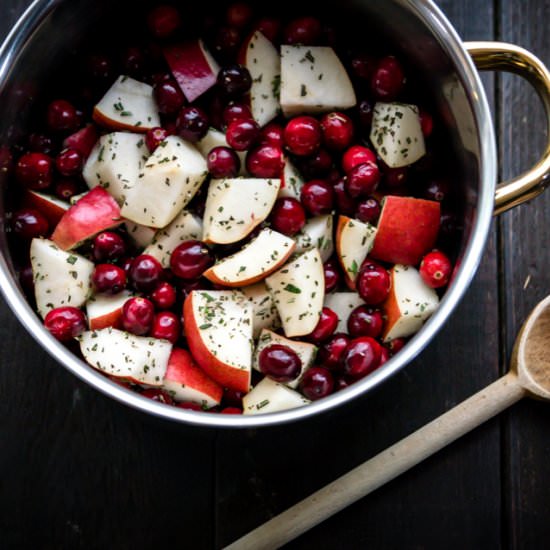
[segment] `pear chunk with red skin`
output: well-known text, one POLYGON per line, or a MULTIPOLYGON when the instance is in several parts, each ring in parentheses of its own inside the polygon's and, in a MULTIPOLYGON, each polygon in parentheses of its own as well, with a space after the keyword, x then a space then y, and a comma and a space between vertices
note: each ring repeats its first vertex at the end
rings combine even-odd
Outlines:
POLYGON ((33 274, 35 296, 38 312, 44 318, 50 310, 64 306, 80 307, 84 305, 92 290, 91 278, 95 267, 93 263, 79 254, 64 251, 50 240, 34 238, 31 243, 30 256, 33 274))
POLYGON ((248 394, 243 397, 243 414, 248 415, 267 414, 300 407, 312 402, 296 391, 289 388, 285 385, 274 381, 265 376, 248 394))
POLYGON ((423 324, 434 312, 438 307, 439 299, 435 290, 427 286, 418 272, 414 267, 405 265, 395 265, 390 272, 392 281, 390 293, 383 306, 387 317, 383 334, 383 340, 387 342, 397 338, 408 337, 419 331, 423 324))
POLYGON ((69 208, 70 204, 57 198, 37 191, 27 190, 24 197, 24 204, 41 212, 52 226, 55 226, 60 220, 69 208))
POLYGON ((93 237, 100 232, 116 227, 122 223, 120 209, 114 198, 102 187, 97 187, 90 191, 66 212, 56 227, 51 239, 64 250, 70 250, 78 247, 85 241, 93 237))
POLYGON ((205 372, 197 366, 192 356, 188 351, 178 348, 173 348, 168 364, 165 376, 163 382, 163 388, 178 402, 184 401, 197 403, 207 409, 220 404, 224 388, 207 376, 205 372))
POLYGON ((161 126, 158 109, 153 96, 153 88, 149 85, 126 76, 120 76, 101 100, 94 108, 93 119, 99 125, 112 130, 126 130, 141 133, 145 133, 150 129, 161 126))
POLYGON ((216 84, 218 72, 220 68, 205 46, 202 40, 198 39, 183 44, 165 47, 163 51, 166 60, 174 77, 178 83, 186 98, 190 103, 194 101, 216 84))
POLYGON ((324 305, 333 311, 338 317, 339 321, 335 332, 348 333, 347 323, 351 312, 356 308, 364 304, 364 302, 356 292, 334 292, 336 293, 327 294, 326 296, 324 305))
POLYGON ((255 31, 248 39, 243 46, 240 55, 240 63, 248 69, 252 80, 252 84, 249 95, 251 112, 254 119, 260 126, 264 126, 278 115, 280 109, 279 96, 279 91, 281 75, 281 62, 279 53, 272 43, 259 31, 255 31))
POLYGON ((356 281, 361 265, 373 247, 373 244, 377 230, 374 226, 345 216, 340 216, 338 222, 336 237, 336 247, 338 258, 345 275, 346 283, 351 290, 355 290, 356 281))
POLYGON ((109 327, 119 328, 123 305, 133 295, 128 291, 123 291, 115 295, 107 294, 97 294, 89 300, 86 305, 86 309, 88 321, 89 330, 98 330, 109 327))
POLYGON ((395 196, 386 196, 383 202, 376 235, 370 256, 375 259, 395 264, 418 265, 425 254, 433 248, 438 235, 440 223, 440 202, 409 197, 395 196))
POLYGON ((74 149, 81 153, 84 159, 88 158, 99 138, 98 132, 96 128, 93 124, 88 124, 88 125, 67 137, 63 142, 63 148, 69 148, 74 149))
POLYGON ((110 327, 100 330, 88 331, 79 336, 81 352, 89 365, 111 376, 128 380, 141 384, 160 387, 164 378, 172 348, 172 344, 166 340, 138 336, 110 327))
POLYGON ((133 222, 150 227, 162 228, 170 224, 195 195, 208 174, 206 161, 193 145, 176 136, 169 136, 165 141, 161 143, 147 161, 141 173, 135 186, 128 190, 122 208, 122 215, 133 222))
POLYGON ((240 241, 268 217, 276 200, 280 185, 280 179, 242 178, 228 178, 226 179, 215 179, 210 182, 203 221, 204 226, 203 235, 203 241, 209 244, 229 244, 240 241))
POLYGON ((321 312, 323 306, 325 289, 323 264, 318 249, 313 248, 292 260, 266 279, 266 284, 273 298, 280 316, 285 335, 290 338, 310 334, 315 328, 320 318, 321 312))
POLYGON ((250 285, 263 279, 283 265, 291 255, 296 245, 292 239, 271 229, 266 228, 256 237, 242 249, 236 253, 223 259, 202 275, 214 283, 230 287, 238 287, 250 285))
POLYGON ((280 319, 275 304, 271 295, 266 286, 264 280, 257 283, 240 289, 251 304, 253 308, 253 338, 256 340, 263 329, 271 329, 275 330, 281 326, 280 319))
POLYGON ((190 351, 198 365, 214 380, 224 387, 248 393, 250 386, 252 350, 253 307, 241 291, 232 291, 192 291, 184 302, 184 329, 190 351))
POLYGON ((284 161, 284 165, 281 177, 281 188, 279 192, 279 197, 285 197, 294 198, 300 201, 301 195, 301 190, 305 183, 303 178, 294 164, 290 161, 288 157, 285 157, 284 161))

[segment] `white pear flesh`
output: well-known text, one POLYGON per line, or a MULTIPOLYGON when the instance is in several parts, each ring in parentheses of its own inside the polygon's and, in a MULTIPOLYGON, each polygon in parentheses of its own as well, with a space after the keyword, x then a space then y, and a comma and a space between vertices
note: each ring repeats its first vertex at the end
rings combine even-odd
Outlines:
POLYGON ((343 269, 346 275, 353 284, 356 281, 361 265, 372 248, 376 234, 376 228, 370 224, 361 222, 361 221, 341 216, 339 220, 339 226, 336 237, 337 241, 336 244, 338 256, 343 269))
POLYGON ((98 293, 89 299, 86 304, 86 310, 89 328, 92 329, 97 328, 94 324, 103 319, 107 319, 116 314, 117 310, 121 310, 124 304, 132 295, 132 293, 126 290, 124 290, 114 295, 98 293))
POLYGON ((295 198, 296 200, 300 200, 301 194, 301 190, 305 182, 295 165, 287 158, 285 158, 283 172, 281 180, 281 188, 279 192, 279 197, 295 198))
POLYGON ((338 324, 336 330, 336 332, 348 333, 347 323, 349 316, 354 309, 364 304, 364 302, 356 292, 334 292, 336 293, 327 294, 325 298, 325 306, 332 310, 338 317, 338 324))
POLYGON ((253 338, 257 339, 259 335, 264 328, 269 329, 278 329, 281 325, 279 315, 272 297, 266 286, 264 280, 252 285, 240 288, 240 289, 251 304, 253 308, 253 338))
POLYGON ((311 401, 307 399, 299 393, 291 389, 266 377, 247 394, 243 398, 243 415, 253 415, 273 413, 296 408, 309 404, 311 401))
POLYGON ((315 247, 319 250, 323 263, 329 260, 334 251, 333 226, 333 215, 323 215, 309 219, 299 233, 295 236, 296 244, 296 252, 300 253, 315 247))

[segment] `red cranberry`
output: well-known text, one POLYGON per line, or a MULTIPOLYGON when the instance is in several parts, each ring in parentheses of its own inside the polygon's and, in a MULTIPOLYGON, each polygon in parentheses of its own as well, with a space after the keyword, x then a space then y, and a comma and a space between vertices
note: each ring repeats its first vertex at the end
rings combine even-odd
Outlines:
POLYGON ((183 409, 196 411, 203 412, 204 409, 198 404, 193 402, 180 402, 182 403, 177 403, 176 407, 183 409))
POLYGON ((397 338, 389 342, 388 346, 390 353, 391 357, 397 353, 404 347, 406 343, 406 339, 404 338, 397 338))
POLYGON ((164 310, 172 308, 174 306, 177 297, 175 288, 167 282, 160 282, 157 286, 152 292, 150 297, 157 309, 164 310))
POLYGON ((379 366, 381 347, 372 337, 364 336, 352 340, 346 350, 343 356, 343 369, 345 374, 355 380, 359 379, 367 375, 373 371, 379 366))
POLYGON ((246 159, 246 167, 248 171, 252 176, 260 178, 279 178, 283 168, 283 154, 280 148, 269 145, 261 145, 248 152, 246 159))
POLYGON ((124 330, 139 336, 146 335, 150 330, 152 326, 154 318, 154 307, 152 303, 145 298, 139 297, 133 297, 126 301, 122 309, 122 315, 121 319, 124 330))
POLYGON ((380 100, 389 101, 396 99, 403 88, 405 80, 404 72, 400 64, 394 56, 388 56, 380 60, 373 74, 371 81, 371 90, 375 97, 380 100))
POLYGON ((80 122, 80 117, 75 107, 67 101, 63 100, 56 100, 49 104, 47 111, 47 122, 50 129, 57 132, 68 132, 75 131, 79 128, 80 122))
POLYGON ((120 265, 125 272, 128 280, 130 274, 130 270, 133 262, 133 258, 132 257, 128 257, 121 260, 120 265))
POLYGON ((91 54, 87 61, 88 70, 92 78, 102 84, 103 83, 112 80, 114 77, 114 67, 111 59, 107 56, 101 53, 91 54))
POLYGON ((336 203, 338 211, 340 214, 353 217, 356 207, 356 201, 350 197, 346 190, 346 182, 345 178, 343 178, 335 184, 333 188, 335 195, 336 203))
POLYGON ((380 349, 380 355, 379 366, 381 366, 388 361, 391 357, 390 351, 386 347, 382 346, 380 349))
POLYGON ((192 106, 188 107, 185 107, 181 110, 176 123, 179 136, 188 141, 192 142, 196 142, 202 139, 208 131, 209 125, 207 114, 202 109, 192 106))
POLYGON ((238 175, 240 168, 240 159, 236 152, 229 147, 220 146, 212 149, 207 156, 207 165, 209 171, 213 178, 235 177, 238 175))
POLYGON ((357 210, 355 216, 356 218, 364 223, 376 224, 380 215, 381 209, 380 203, 373 197, 370 197, 360 202, 357 206, 357 210))
POLYGON ((322 133, 320 124, 315 118, 308 116, 299 116, 290 120, 284 130, 284 139, 286 146, 290 152, 298 156, 306 156, 314 154, 319 148, 322 140, 322 133))
POLYGON ((447 198, 449 196, 451 187, 449 180, 440 178, 429 180, 426 185, 422 191, 422 198, 439 202, 444 202, 447 198))
POLYGON ((442 212, 440 220, 440 228, 438 238, 438 243, 444 247, 451 248, 456 246, 459 236, 461 228, 460 223, 456 214, 451 212, 442 212))
POLYGON ((371 102, 367 100, 362 100, 357 107, 358 113, 359 122, 361 127, 365 133, 369 132, 372 124, 373 112, 373 106, 371 102))
POLYGON ((97 292, 107 292, 113 294, 117 294, 126 287, 126 273, 123 268, 110 264, 98 264, 95 268, 92 277, 93 284, 97 292))
POLYGON ((360 145, 356 145, 349 148, 343 155, 342 164, 344 172, 348 175, 356 166, 367 163, 376 164, 377 159, 374 152, 366 147, 360 145))
POLYGON ((117 233, 107 231, 98 234, 94 239, 93 244, 93 254, 96 262, 100 262, 113 261, 123 257, 126 252, 126 244, 123 238, 117 233))
POLYGON ((387 297, 389 293, 391 284, 390 276, 387 270, 379 264, 371 260, 367 259, 361 267, 357 281, 357 289, 359 294, 366 304, 371 305, 377 305, 383 302, 387 297))
POLYGON ((174 344, 177 342, 181 334, 181 325, 177 315, 172 312, 168 312, 164 311, 159 313, 155 316, 151 330, 150 335, 155 338, 167 340, 174 344))
POLYGON ((179 29, 182 23, 179 12, 175 7, 168 5, 159 5, 151 10, 147 18, 147 23, 150 31, 155 38, 163 39, 171 36, 179 29))
POLYGON ((401 167, 397 168, 384 168, 384 181, 387 187, 392 188, 398 188, 404 186, 407 182, 408 176, 408 172, 407 167, 401 167))
POLYGON ((261 129, 260 138, 261 143, 267 145, 271 145, 282 149, 284 144, 284 128, 280 125, 276 123, 272 122, 261 129))
POLYGON ((312 17, 302 17, 293 20, 284 28, 284 43, 289 44, 316 45, 320 40, 322 29, 320 21, 316 18, 312 17))
POLYGON ((58 181, 55 185, 54 190, 54 194, 59 198, 64 201, 68 201, 75 195, 79 193, 80 187, 78 183, 75 179, 69 178, 63 178, 58 181))
POLYGON ((293 235, 302 229, 305 224, 306 218, 304 210, 301 204, 295 198, 281 198, 276 201, 273 209, 271 213, 271 225, 274 230, 289 236, 293 235))
POLYGON ((50 157, 41 153, 27 153, 20 158, 15 169, 15 174, 18 181, 29 189, 40 190, 49 187, 52 181, 53 173, 53 163, 50 157))
POLYGON ((305 372, 305 373, 300 384, 300 388, 303 394, 310 400, 316 400, 327 396, 332 393, 334 386, 334 380, 331 372, 327 369, 323 367, 312 367, 305 372))
POLYGON ((57 156, 56 161, 56 168, 60 174, 67 177, 74 176, 80 173, 82 170, 84 160, 82 154, 78 151, 74 149, 66 149, 57 156))
POLYGON ((260 134, 260 129, 257 123, 253 120, 235 120, 228 125, 226 136, 226 141, 231 147, 237 151, 245 151, 249 149, 258 141, 260 134))
POLYGON ((236 28, 232 26, 222 26, 218 31, 213 42, 213 50, 216 55, 224 61, 233 61, 238 51, 241 41, 240 31, 236 28))
POLYGON ((335 379, 335 381, 334 392, 338 392, 347 388, 351 385, 352 382, 344 376, 340 376, 335 379))
POLYGON ((123 74, 131 76, 135 78, 143 78, 146 71, 147 60, 144 52, 141 48, 134 46, 129 46, 122 52, 121 60, 122 70, 123 74))
POLYGON ((228 97, 238 97, 244 95, 250 90, 252 82, 251 75, 247 68, 239 64, 235 64, 222 68, 217 75, 217 83, 224 94, 228 97))
POLYGON ((291 381, 297 378, 301 371, 302 365, 301 359, 293 349, 285 345, 277 344, 272 344, 264 348, 259 355, 259 367, 261 372, 270 378, 278 382, 282 383, 291 381))
POLYGON ((165 129, 160 127, 156 127, 148 130, 145 136, 145 142, 147 147, 152 154, 162 142, 163 143, 169 136, 169 133, 165 129))
POLYGON ((235 407, 226 407, 220 411, 220 414, 234 414, 236 415, 243 414, 243 413, 242 409, 235 407))
POLYGON ((340 280, 340 274, 337 267, 335 262, 328 260, 324 265, 325 292, 328 293, 335 289, 337 287, 340 280))
POLYGON ((207 269, 215 262, 208 248, 202 242, 195 240, 188 240, 177 247, 171 255, 170 264, 172 270, 175 275, 183 279, 192 281, 198 279, 203 273, 207 269))
POLYGON ((248 4, 241 2, 235 2, 227 8, 226 16, 226 20, 228 24, 237 28, 241 29, 247 26, 251 22, 253 15, 252 9, 248 4))
POLYGON ((326 147, 332 150, 339 151, 343 150, 350 146, 353 139, 354 131, 353 124, 350 118, 345 114, 337 112, 333 112, 325 115, 321 120, 321 126, 323 134, 323 140, 326 147))
POLYGON ((32 266, 28 265, 19 271, 19 281, 22 288, 27 297, 30 301, 34 300, 34 279, 32 266))
POLYGON ((376 65, 375 59, 371 56, 366 54, 360 54, 353 57, 351 61, 351 67, 353 75, 357 78, 361 80, 370 80, 374 72, 376 65))
POLYGON ((339 321, 337 314, 331 309, 327 307, 323 307, 319 321, 315 328, 307 338, 315 344, 319 344, 325 341, 332 336, 336 329, 339 321))
POLYGON ((319 362, 325 367, 332 370, 339 370, 341 366, 343 356, 351 340, 351 339, 348 335, 341 333, 335 334, 319 348, 318 357, 319 362))
POLYGON ((423 135, 427 138, 432 134, 433 128, 433 119, 431 115, 427 112, 421 109, 419 115, 421 128, 423 135))
POLYGON ((305 176, 307 178, 312 179, 325 177, 330 171, 333 165, 333 160, 330 154, 324 149, 319 149, 317 152, 310 156, 301 159, 300 166, 301 171, 305 176))
POLYGON ((262 17, 258 22, 256 28, 269 40, 274 43, 275 43, 280 31, 281 23, 279 19, 272 17, 262 17))
POLYGON ((301 190, 301 201, 306 210, 313 216, 330 213, 333 207, 334 199, 334 193, 333 189, 329 184, 322 180, 314 180, 304 184, 301 190))
POLYGON ((46 155, 52 155, 54 151, 55 147, 53 139, 49 136, 44 134, 34 133, 29 136, 28 141, 28 148, 30 152, 35 152, 42 153, 46 155))
POLYGON ((169 393, 164 390, 157 388, 148 388, 141 392, 142 396, 152 400, 158 402, 168 405, 174 405, 174 401, 172 397, 169 393))
POLYGON ((181 89, 174 79, 170 78, 157 84, 154 88, 154 95, 160 113, 166 115, 176 115, 184 105, 185 101, 185 98, 181 89))
POLYGON ((50 311, 45 317, 44 324, 47 330, 58 340, 63 342, 67 342, 76 337, 86 330, 87 326, 85 315, 82 311, 74 307, 60 307, 50 311))
POLYGON ((249 106, 243 103, 237 102, 231 102, 224 108, 222 116, 224 124, 228 127, 231 123, 238 120, 240 121, 245 120, 249 121, 253 120, 252 114, 249 106))
POLYGON ((13 213, 12 224, 14 233, 19 237, 26 240, 31 240, 38 237, 45 237, 49 231, 49 224, 47 218, 40 212, 34 209, 25 208, 13 213))
POLYGON ((352 337, 369 336, 376 339, 382 332, 384 324, 384 319, 380 310, 371 308, 365 305, 360 305, 351 312, 347 322, 348 332, 352 337))
POLYGON ((360 164, 354 167, 348 174, 346 181, 346 190, 352 198, 364 197, 370 195, 377 187, 380 180, 380 172, 377 165, 369 161, 368 163, 360 164))
POLYGON ((232 389, 226 388, 224 391, 222 402, 226 407, 242 408, 242 399, 247 393, 240 391, 232 389))
POLYGON ((129 277, 136 289, 143 292, 151 292, 158 284, 163 274, 163 268, 159 261, 154 257, 149 255, 143 254, 134 259, 130 268, 129 277))
POLYGON ((424 282, 431 288, 441 288, 448 284, 452 271, 452 264, 448 257, 440 251, 433 251, 425 255, 420 265, 420 274, 424 282))

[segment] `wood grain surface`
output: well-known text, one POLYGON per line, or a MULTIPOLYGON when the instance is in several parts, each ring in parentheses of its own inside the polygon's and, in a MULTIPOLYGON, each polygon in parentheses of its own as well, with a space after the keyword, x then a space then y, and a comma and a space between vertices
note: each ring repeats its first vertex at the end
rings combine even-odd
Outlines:
MULTIPOLYGON (((419 427, 498 377, 505 367, 515 335, 530 308, 550 291, 550 226, 546 222, 550 208, 548 194, 495 220, 480 269, 464 300, 430 347, 411 365, 371 395, 334 413, 301 423, 246 432, 208 431, 162 424, 115 403, 84 385, 50 359, 27 334, 4 304, 0 304, 0 489, 0 548, 150 548, 166 544, 176 548, 212 549, 221 547, 419 427)), ((550 536, 550 437, 550 406, 526 401, 288 545, 295 549, 484 548, 536 548, 550 536)), ((550 45, 546 27, 550 17, 550 0, 445 0, 438 2, 464 39, 497 39, 519 43, 550 63, 550 45)), ((514 174, 534 161, 545 140, 542 111, 535 96, 517 77, 484 76, 497 127, 502 178, 514 174)), ((30 0, 1 0, 0 34, 4 35, 30 0)))

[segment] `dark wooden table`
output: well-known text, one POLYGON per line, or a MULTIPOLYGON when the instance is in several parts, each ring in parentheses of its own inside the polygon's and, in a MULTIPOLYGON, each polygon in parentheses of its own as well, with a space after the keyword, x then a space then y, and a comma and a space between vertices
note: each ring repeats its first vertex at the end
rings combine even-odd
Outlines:
MULTIPOLYGON (((416 362, 373 394, 331 415, 293 425, 254 431, 207 431, 160 424, 113 402, 84 385, 50 359, 24 331, 4 303, 0 307, 0 539, 1 548, 152 548, 167 544, 175 548, 219 548, 407 434, 503 374, 517 330, 530 309, 550 291, 550 193, 546 195, 495 220, 480 270, 460 307, 430 347, 416 362)), ((295 541, 289 548, 430 548, 548 548, 550 533, 550 405, 526 400, 414 469, 295 541)), ((550 64, 550 0, 446 0, 439 2, 464 39, 497 39, 521 44, 550 64)), ((541 106, 532 91, 516 77, 486 75, 485 80, 499 140, 501 178, 507 178, 535 161, 546 139, 541 106)), ((4 35, 30 0, 1 0, 0 34, 4 35)))

